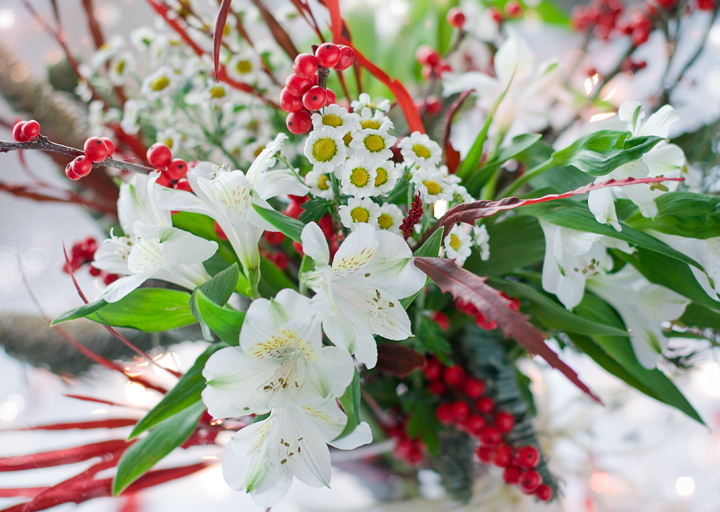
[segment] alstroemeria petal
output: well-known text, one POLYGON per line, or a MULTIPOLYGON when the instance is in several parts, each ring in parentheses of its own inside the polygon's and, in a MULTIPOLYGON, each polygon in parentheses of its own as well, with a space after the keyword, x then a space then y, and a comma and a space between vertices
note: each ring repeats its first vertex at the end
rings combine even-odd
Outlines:
POLYGON ((335 316, 331 316, 323 320, 323 328, 328 338, 337 346, 345 349, 352 354, 369 369, 373 368, 377 362, 377 346, 373 336, 370 332, 363 328, 359 327, 348 321, 335 316))
POLYGON ((339 279, 353 274, 363 268, 374 256, 378 247, 378 241, 376 235, 375 228, 366 223, 360 223, 355 231, 350 234, 343 242, 334 257, 332 265, 334 279, 339 279))
POLYGON ((186 231, 175 228, 163 227, 155 225, 145 225, 136 223, 134 230, 137 235, 145 239, 156 238, 162 243, 162 250, 167 259, 178 264, 188 264, 201 263, 213 256, 217 250, 218 246, 216 242, 194 235, 186 231))
POLYGON ((591 190, 588 195, 588 205, 589 209, 593 214, 598 222, 602 224, 608 224, 618 231, 622 230, 615 210, 614 197, 611 188, 607 188, 591 190))
POLYGON ((371 443, 373 439, 370 427, 366 422, 361 422, 352 433, 341 439, 336 441, 332 441, 328 443, 333 447, 344 450, 351 450, 363 445, 371 443))
POLYGON ((643 125, 635 136, 656 136, 666 138, 669 136, 669 132, 670 126, 673 122, 677 121, 680 117, 676 110, 670 105, 665 105, 651 115, 643 125))
POLYGON ((293 171, 289 170, 272 170, 261 175, 255 187, 257 194, 264 200, 284 194, 304 196, 309 192, 309 188, 301 182, 293 171))
POLYGON ((307 370, 306 378, 308 382, 308 387, 314 393, 325 398, 329 395, 341 396, 345 391, 352 380, 354 367, 352 358, 346 350, 335 347, 324 347, 322 350, 322 356, 316 364, 308 365, 307 370))
POLYGON ((102 292, 98 298, 102 298, 109 303, 117 302, 144 283, 152 275, 148 274, 132 274, 118 279, 112 283, 102 292))
POLYGON ((304 227, 301 234, 301 240, 304 254, 313 259, 318 267, 328 265, 329 261, 329 252, 327 242, 321 229, 315 222, 311 222, 304 227))

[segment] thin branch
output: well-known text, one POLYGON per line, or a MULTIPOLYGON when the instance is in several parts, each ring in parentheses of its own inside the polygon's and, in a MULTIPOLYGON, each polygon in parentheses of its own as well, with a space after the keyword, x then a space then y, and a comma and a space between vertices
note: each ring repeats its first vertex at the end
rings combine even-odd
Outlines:
POLYGON ((83 7, 86 13, 88 26, 92 36, 95 47, 98 49, 104 44, 104 38, 99 24, 94 14, 94 10, 93 0, 82 0, 83 7))

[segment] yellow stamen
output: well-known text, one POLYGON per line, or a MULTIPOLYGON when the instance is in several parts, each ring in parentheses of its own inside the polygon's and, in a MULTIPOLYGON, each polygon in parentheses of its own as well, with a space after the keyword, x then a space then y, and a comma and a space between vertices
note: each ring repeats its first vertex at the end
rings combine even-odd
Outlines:
POLYGON ((343 140, 347 148, 350 144, 352 140, 352 136, 350 132, 348 132, 343 136, 343 140))
POLYGON ((226 96, 225 90, 222 86, 216 85, 209 90, 211 98, 216 99, 222 98, 226 96))
POLYGON ((461 246, 461 242, 459 238, 456 234, 451 234, 450 247, 456 251, 458 251, 459 250, 461 246))
POLYGON ((365 138, 364 141, 365 147, 371 152, 375 153, 385 149, 385 141, 381 136, 373 134, 365 138))
POLYGON ((431 157, 431 151, 426 146, 419 144, 415 144, 417 145, 413 145, 412 149, 413 151, 418 157, 426 159, 431 157))
POLYGON ((124 71, 126 62, 123 60, 121 61, 119 61, 116 66, 116 72, 121 75, 123 72, 124 71))
POLYGON ((253 70, 253 66, 251 62, 246 60, 243 60, 238 62, 236 66, 236 70, 241 74, 245 74, 249 73, 253 70))
POLYGON ((441 194, 443 190, 441 185, 435 181, 431 180, 425 180, 427 181, 423 181, 423 183, 426 187, 429 194, 432 195, 436 195, 441 194))
POLYGON ((261 152, 265 149, 265 146, 261 146, 263 147, 258 147, 254 152, 254 156, 257 157, 259 156, 261 152))
POLYGON ((320 190, 328 190, 329 188, 329 178, 327 174, 322 174, 318 179, 317 185, 320 190))
POLYGON ((368 184, 370 176, 366 169, 359 167, 352 170, 350 177, 350 182, 355 186, 359 188, 366 186, 368 184))
POLYGON ((313 157, 319 162, 328 162, 334 158, 337 153, 337 146, 335 141, 331 138, 320 138, 313 144, 312 153, 313 157))
POLYGON ((375 187, 379 187, 385 184, 388 180, 388 176, 387 171, 383 168, 378 167, 376 171, 377 175, 375 181, 375 187))
POLYGON ((351 217, 355 222, 359 222, 366 223, 369 219, 369 213, 366 209, 361 207, 356 207, 358 208, 353 209, 351 213, 351 217))
POLYGON ((150 85, 151 90, 156 92, 160 91, 164 89, 168 86, 170 82, 169 78, 164 76, 160 76, 152 81, 150 85))
POLYGON ((337 115, 333 114, 325 114, 322 119, 322 124, 333 127, 343 126, 343 121, 341 117, 337 115))
POLYGON ((387 213, 383 213, 379 216, 378 221, 379 227, 383 229, 388 229, 393 226, 393 221, 392 217, 388 214, 387 213))
POLYGON ((380 128, 380 123, 372 119, 367 119, 369 120, 364 120, 360 122, 362 129, 371 129, 376 130, 380 128))

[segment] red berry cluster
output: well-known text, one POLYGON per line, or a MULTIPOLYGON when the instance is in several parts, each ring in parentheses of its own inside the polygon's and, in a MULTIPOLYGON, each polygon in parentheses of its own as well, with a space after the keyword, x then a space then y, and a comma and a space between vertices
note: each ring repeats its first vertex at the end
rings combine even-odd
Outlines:
POLYGON ((452 69, 448 62, 442 59, 438 51, 427 45, 421 45, 417 50, 415 55, 418 63, 423 66, 422 69, 422 75, 425 80, 429 79, 433 76, 440 78, 446 72, 452 71, 452 69))
POLYGON ((423 209, 421 196, 419 192, 418 192, 413 201, 407 216, 403 220, 399 229, 403 233, 405 241, 414 233, 414 226, 421 220, 423 213, 423 209))
POLYGON ((388 430, 388 435, 397 441, 394 450, 394 456, 410 465, 417 466, 422 462, 425 449, 424 443, 419 439, 411 439, 407 432, 407 419, 404 422, 388 430))
POLYGON ((429 95, 425 100, 421 99, 415 99, 415 105, 418 111, 422 111, 424 109, 427 114, 433 115, 437 115, 441 113, 443 108, 443 104, 441 100, 435 95, 429 95))
POLYGON ((318 84, 318 69, 326 70, 333 69, 340 71, 347 69, 354 63, 355 53, 351 47, 329 43, 324 43, 315 49, 315 54, 303 53, 296 56, 293 65, 293 73, 288 77, 280 95, 280 107, 288 113, 286 124, 290 132, 294 134, 303 134, 309 132, 312 125, 310 111, 316 111, 326 105, 337 103, 335 92, 318 84))
POLYGON ((13 127, 12 134, 14 139, 18 142, 27 142, 39 136, 41 128, 39 123, 33 119, 28 121, 18 121, 13 127))
MULTIPOLYGON (((456 302, 456 306, 459 311, 468 315, 474 317, 477 326, 486 330, 493 330, 497 328, 497 323, 494 321, 487 321, 484 316, 472 303, 464 301, 463 299, 458 299, 456 302)), ((509 307, 513 310, 517 311, 521 305, 517 299, 508 297, 505 293, 501 292, 499 293, 510 302, 509 307)))
MULTIPOLYGON (((62 268, 65 273, 75 272, 83 266, 92 262, 96 251, 98 247, 96 240, 92 237, 88 237, 83 241, 74 243, 69 254, 69 268, 66 262, 62 268)), ((107 286, 119 278, 120 275, 108 273, 89 265, 89 274, 95 277, 101 276, 107 286)))
POLYGON ((448 11, 447 16, 447 20, 450 25, 458 29, 462 29, 465 24, 466 20, 466 16, 461 9, 457 7, 453 7, 448 11))
POLYGON ((185 182, 181 185, 179 181, 183 179, 187 174, 188 170, 188 164, 182 159, 173 159, 171 150, 166 144, 160 143, 156 143, 149 148, 147 152, 147 159, 151 165, 160 171, 160 176, 157 180, 158 184, 165 187, 169 187, 173 186, 182 190, 191 191, 189 185, 185 182))
MULTIPOLYGON (((641 10, 634 10, 625 17, 621 17, 624 11, 622 0, 594 0, 589 6, 578 6, 573 10, 572 19, 574 27, 578 30, 587 30, 594 29, 595 35, 604 40, 608 40, 614 35, 625 35, 631 37, 634 46, 639 46, 647 42, 650 34, 654 28, 651 17, 657 15, 657 10, 652 4, 645 4, 645 12, 641 10)), ((669 8, 677 2, 677 0, 659 0, 659 4, 664 7, 669 8)))
POLYGON ((535 469, 540 461, 540 452, 533 446, 512 447, 504 438, 515 426, 515 417, 510 412, 496 411, 495 402, 491 397, 485 395, 485 382, 467 375, 461 366, 446 366, 433 356, 426 360, 423 371, 429 381, 428 389, 435 394, 448 398, 453 394, 457 399, 450 402, 442 402, 436 409, 437 420, 446 425, 454 425, 479 441, 480 445, 476 451, 479 461, 486 464, 492 463, 499 467, 505 468, 503 476, 507 485, 519 485, 522 492, 526 494, 533 494, 542 501, 550 501, 553 493, 550 486, 542 483, 542 477, 535 469))
MULTIPOLYGON (((326 214, 318 221, 318 225, 321 229, 329 244, 329 250, 331 259, 333 258, 339 247, 340 240, 332 219, 331 215, 326 214)), ((302 197, 290 195, 291 201, 284 212, 284 214, 295 219, 299 219, 300 215, 304 212, 303 204, 311 199, 307 196, 302 197)), ((292 246, 298 253, 302 257, 304 253, 302 249, 302 245, 294 241, 292 246)))
POLYGON ((78 180, 88 175, 92 170, 93 164, 102 162, 113 155, 115 149, 115 145, 111 139, 104 137, 100 138, 96 137, 91 137, 86 140, 83 148, 84 154, 75 158, 66 168, 65 172, 67 177, 73 180, 78 180))
POLYGON ((515 0, 509 0, 505 5, 504 9, 506 14, 511 18, 516 18, 520 16, 523 10, 521 3, 515 0))
POLYGON ((627 73, 634 73, 639 70, 644 69, 647 65, 646 61, 643 60, 635 62, 630 57, 626 57, 623 61, 621 65, 621 71, 627 73))

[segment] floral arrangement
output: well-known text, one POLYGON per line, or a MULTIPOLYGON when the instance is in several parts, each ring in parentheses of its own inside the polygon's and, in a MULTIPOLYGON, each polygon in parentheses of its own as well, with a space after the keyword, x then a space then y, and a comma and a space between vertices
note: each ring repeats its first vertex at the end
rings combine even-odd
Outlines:
MULTIPOLYGON (((79 80, 75 93, 87 106, 90 136, 81 149, 59 144, 34 119, 13 124, 14 142, 0 142, 0 151, 42 150, 73 158, 64 173, 79 186, 98 173, 107 172, 118 182, 117 215, 107 241, 78 241, 66 255, 65 267, 86 304, 55 317, 52 326, 83 317, 104 325, 128 345, 115 326, 154 333, 192 325, 209 346, 184 375, 162 366, 178 380, 171 390, 83 348, 88 358, 165 395, 139 422, 102 423, 84 428, 134 426, 131 437, 81 452, 44 454, 48 467, 112 453, 76 477, 44 490, 16 494, 30 499, 17 510, 41 510, 60 503, 137 490, 198 471, 206 464, 151 471, 152 467, 176 448, 215 443, 220 432, 233 431, 221 463, 229 487, 250 494, 258 505, 272 507, 283 499, 295 478, 315 487, 331 486, 331 449, 350 450, 388 438, 395 441, 384 463, 393 471, 407 476, 420 466, 435 469, 452 497, 467 502, 480 465, 502 467, 504 482, 541 501, 556 500, 562 493, 532 425, 533 403, 528 379, 516 367, 529 354, 558 370, 600 408, 602 401, 561 358, 563 350, 586 354, 607 371, 643 393, 703 422, 666 372, 674 360, 668 340, 699 338, 719 324, 718 198, 697 188, 697 172, 681 147, 667 139, 679 113, 668 103, 646 111, 638 101, 625 101, 616 109, 598 94, 615 75, 636 73, 645 67, 632 56, 654 30, 682 17, 683 1, 648 5, 625 16, 622 2, 603 0, 578 9, 571 20, 589 41, 626 38, 630 45, 615 69, 600 76, 595 67, 565 69, 553 59, 535 66, 531 50, 510 21, 535 10, 512 0, 500 8, 469 0, 445 10, 443 53, 425 44, 416 49, 416 74, 428 92, 418 100, 357 49, 337 0, 324 1, 331 37, 325 37, 309 3, 294 1, 297 16, 286 23, 307 23, 318 41, 301 53, 274 14, 259 0, 238 10, 226 0, 213 9, 202 2, 146 0, 165 24, 104 42, 86 64, 67 57, 79 80), (73 276, 86 270, 104 281, 104 290, 90 302, 73 276), (249 15, 261 18, 274 40, 265 50, 244 23, 249 15), (393 99, 362 91, 371 75, 393 99), (113 479, 96 479, 99 471, 118 466, 113 479)), ((133 349, 155 367, 160 364, 137 347, 133 349)), ((0 464, 21 471, 24 465, 0 459, 0 464)), ((708 0, 692 8, 717 10, 708 0)), ((661 98, 667 103, 675 81, 661 98)))

